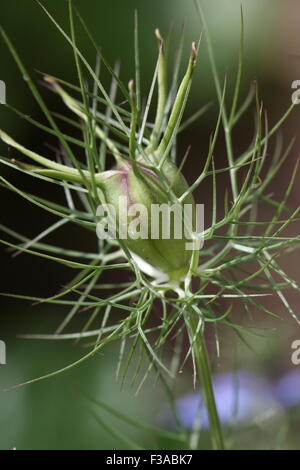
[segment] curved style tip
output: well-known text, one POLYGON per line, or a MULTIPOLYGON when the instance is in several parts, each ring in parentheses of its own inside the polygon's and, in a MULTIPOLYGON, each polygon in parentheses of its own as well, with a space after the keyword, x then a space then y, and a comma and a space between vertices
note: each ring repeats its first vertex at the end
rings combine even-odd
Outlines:
POLYGON ((130 96, 131 103, 132 105, 134 104, 136 99, 135 92, 135 83, 133 79, 131 79, 128 83, 129 96, 130 96))
POLYGON ((44 81, 52 85, 54 85, 56 83, 55 79, 47 75, 44 75, 43 77, 44 81))
POLYGON ((164 46, 164 40, 161 35, 160 31, 157 27, 155 30, 155 35, 157 39, 159 47, 163 48, 164 46))
POLYGON ((191 53, 190 57, 193 64, 194 65, 196 61, 197 57, 197 45, 195 41, 193 42, 192 43, 191 49, 191 53))
POLYGON ((133 79, 131 79, 128 83, 128 88, 130 93, 133 93, 134 92, 135 84, 133 79))

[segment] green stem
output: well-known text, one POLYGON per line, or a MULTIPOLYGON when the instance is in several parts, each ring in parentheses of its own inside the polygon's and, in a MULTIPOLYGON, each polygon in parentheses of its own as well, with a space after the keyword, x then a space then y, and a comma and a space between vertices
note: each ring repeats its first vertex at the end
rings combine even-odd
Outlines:
POLYGON ((203 331, 198 331, 198 323, 194 315, 192 313, 188 320, 188 326, 191 344, 194 354, 196 364, 201 382, 203 394, 208 413, 210 425, 212 443, 214 450, 225 450, 223 435, 220 421, 217 409, 216 404, 212 382, 211 371, 203 331))

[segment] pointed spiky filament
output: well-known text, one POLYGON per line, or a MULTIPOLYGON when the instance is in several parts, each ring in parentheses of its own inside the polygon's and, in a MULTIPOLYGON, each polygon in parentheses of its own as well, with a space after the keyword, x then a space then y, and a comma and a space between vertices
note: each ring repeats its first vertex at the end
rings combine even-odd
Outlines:
POLYGON ((146 152, 150 153, 156 149, 162 129, 163 120, 165 116, 165 112, 167 96, 167 80, 165 50, 165 46, 164 41, 162 37, 158 28, 155 30, 155 34, 158 41, 159 53, 159 61, 158 76, 157 80, 158 84, 158 97, 156 115, 154 126, 153 130, 150 137, 150 142, 146 152))
POLYGON ((192 45, 190 57, 187 69, 182 81, 178 90, 172 110, 166 128, 161 141, 156 151, 155 152, 155 156, 161 168, 170 151, 171 146, 176 136, 178 128, 180 124, 183 113, 188 95, 191 83, 192 75, 196 61, 197 53, 196 45, 193 41, 192 45))
MULTIPOLYGON (((67 107, 78 116, 85 122, 87 123, 88 117, 82 105, 68 94, 58 83, 53 77, 47 75, 44 76, 44 80, 51 85, 54 91, 60 96, 67 107)), ((95 132, 98 137, 103 141, 116 159, 118 162, 121 158, 121 155, 118 149, 112 141, 107 136, 103 130, 97 125, 95 125, 95 132)))

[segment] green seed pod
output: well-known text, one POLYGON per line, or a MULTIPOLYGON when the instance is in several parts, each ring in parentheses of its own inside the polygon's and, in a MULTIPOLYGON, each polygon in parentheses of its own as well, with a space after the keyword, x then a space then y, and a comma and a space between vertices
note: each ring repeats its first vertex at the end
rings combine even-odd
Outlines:
MULTIPOLYGON (((195 205, 193 197, 190 193, 182 203, 173 201, 161 182, 153 172, 147 168, 139 165, 135 170, 130 164, 125 164, 117 170, 113 171, 102 186, 103 200, 110 205, 110 217, 115 217, 118 236, 123 239, 123 243, 133 254, 136 260, 142 259, 142 263, 138 263, 142 270, 147 265, 164 274, 166 279, 176 281, 185 276, 189 269, 192 253, 191 249, 187 248, 191 241, 188 232, 188 228, 192 228, 192 222, 187 228, 187 216, 195 214, 195 205)), ((166 160, 161 171, 174 196, 179 197, 187 190, 188 186, 184 178, 172 161, 166 160)))

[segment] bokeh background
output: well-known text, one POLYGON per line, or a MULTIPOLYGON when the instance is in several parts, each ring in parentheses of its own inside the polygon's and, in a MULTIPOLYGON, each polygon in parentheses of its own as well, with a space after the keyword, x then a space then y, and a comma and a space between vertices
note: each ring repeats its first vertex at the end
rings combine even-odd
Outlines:
MULTIPOLYGON (((1 391, 23 381, 60 368, 78 359, 84 352, 80 346, 69 343, 26 340, 17 338, 18 333, 51 333, 66 313, 63 308, 31 305, 23 301, 1 298, 0 338, 7 343, 7 365, 0 365, 0 449, 115 449, 127 447, 116 436, 112 437, 95 418, 94 413, 147 448, 171 446, 175 444, 160 442, 153 435, 139 432, 113 419, 83 396, 84 392, 141 421, 154 423, 165 398, 160 387, 149 379, 137 396, 129 381, 121 388, 115 377, 119 351, 119 345, 112 345, 83 365, 53 379, 9 392, 1 391)), ((291 82, 300 78, 300 2, 272 0, 202 0, 212 36, 220 74, 233 81, 236 71, 240 32, 240 3, 243 7, 245 30, 245 69, 241 91, 245 94, 256 79, 271 123, 275 123, 291 102, 291 82)), ((143 95, 147 95, 155 65, 157 50, 153 32, 158 26, 164 36, 171 30, 170 57, 176 53, 182 25, 186 24, 185 53, 188 58, 191 41, 199 38, 201 31, 192 0, 110 0, 75 0, 76 4, 105 56, 112 65, 117 60, 121 60, 121 77, 126 83, 134 74, 133 32, 134 10, 138 9, 143 95)), ((34 0, 2 0, 0 8, 0 22, 11 38, 36 83, 41 81, 40 70, 76 83, 76 73, 72 51, 34 0)), ((231 341, 229 332, 224 330, 222 359, 219 370, 241 367, 254 371, 271 381, 276 381, 285 371, 295 368, 291 362, 291 342, 300 338, 299 327, 288 318, 280 301, 272 298, 267 302, 285 321, 275 321, 256 314, 255 325, 261 329, 259 336, 249 336, 250 348, 231 341)), ((42 296, 52 295, 68 278, 68 269, 23 254, 14 259, 1 247, 0 254, 0 291, 42 296)), ((32 238, 56 219, 45 215, 13 194, 1 189, 0 222, 32 238)), ((293 413, 292 425, 288 427, 291 417, 287 412, 276 418, 276 426, 267 425, 262 432, 247 430, 246 439, 233 445, 254 448, 299 448, 300 420, 298 411, 293 413)), ((5 81, 7 89, 7 102, 37 120, 45 121, 5 45, 1 39, 0 44, 0 79, 5 81)), ((217 106, 212 106, 211 110, 182 135, 179 142, 179 155, 191 144, 192 148, 184 173, 190 182, 199 171, 217 115, 217 106)), ((47 155, 50 150, 45 144, 53 141, 4 107, 0 105, 0 126, 26 146, 47 155)), ((204 42, 203 40, 186 115, 216 98, 204 42)), ((285 144, 295 134, 296 141, 290 156, 271 189, 275 199, 280 199, 287 185, 299 151, 298 123, 300 115, 297 109, 281 131, 285 144)), ((14 184, 32 192, 36 189, 42 197, 49 195, 49 188, 31 181, 20 174, 1 167, 1 172, 14 184)), ((75 248, 88 246, 94 242, 89 236, 78 237, 70 227, 50 238, 53 242, 62 243, 75 248)), ((68 28, 67 4, 62 0, 42 1, 63 27, 68 28)), ((253 132, 253 120, 251 114, 239 126, 235 140, 236 149, 244 149, 253 132)), ((192 370, 187 368, 178 383, 177 395, 192 391, 192 370)), ((82 49, 93 65, 95 61, 94 51, 80 26, 78 32, 82 49)), ((294 254, 284 261, 290 275, 299 281, 299 258, 294 254)), ((50 110, 63 111, 63 106, 53 94, 40 86, 50 110)), ((209 189, 203 186, 197 195, 198 201, 210 205, 209 189)), ((299 185, 295 185, 290 201, 292 207, 299 205, 299 185)), ((225 164, 224 148, 221 140, 216 152, 220 165, 225 164)), ((289 301, 297 312, 297 295, 289 291, 289 301)), ((0 153, 7 156, 7 147, 0 143, 0 153)), ((108 87, 110 78, 103 72, 102 80, 108 87)), ((290 236, 299 234, 299 226, 290 230, 290 236)), ((219 198, 224 192, 221 180, 219 198)))

